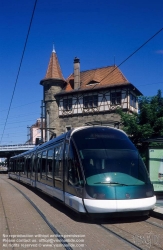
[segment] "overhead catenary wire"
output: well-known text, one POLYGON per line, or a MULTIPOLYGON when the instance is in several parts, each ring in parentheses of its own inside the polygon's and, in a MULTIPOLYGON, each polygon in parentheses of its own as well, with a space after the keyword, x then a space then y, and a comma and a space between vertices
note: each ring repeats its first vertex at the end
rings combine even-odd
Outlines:
MULTIPOLYGON (((19 108, 25 106, 29 106, 31 104, 36 103, 40 103, 40 100, 36 100, 38 101, 35 101, 28 103, 23 104, 19 106, 18 106, 13 107, 9 110, 19 108)), ((9 109, 2 109, 4 110, 0 110, 0 112, 4 112, 9 109)))
MULTIPOLYGON (((33 121, 33 119, 28 119, 30 120, 18 121, 14 121, 7 123, 9 124, 11 124, 20 123, 18 124, 23 123, 25 122, 26 123, 30 121, 33 121)), ((1 124, 0 123, 0 125, 1 125, 1 124)))
POLYGON ((14 86, 14 87, 11 98, 8 111, 7 113, 7 117, 6 118, 5 123, 2 134, 0 142, 0 145, 3 138, 4 133, 8 119, 12 103, 16 88, 20 72, 20 71, 22 64, 25 52, 28 39, 32 23, 36 7, 37 1, 38 0, 35 0, 34 6, 33 9, 32 14, 29 25, 26 38, 22 54, 18 70, 15 83, 14 86))
MULTIPOLYGON (((27 118, 31 120, 32 118, 33 120, 33 116, 31 115, 36 115, 36 112, 31 112, 30 114, 26 115, 25 113, 21 114, 22 113, 15 115, 13 115, 9 117, 7 125, 8 125, 9 121, 15 121, 13 120, 20 121, 21 122, 20 118, 27 118)), ((1 123, 0 121, 0 125, 3 125, 4 127, 4 122, 1 123)))
MULTIPOLYGON (((132 53, 125 59, 117 66, 110 72, 104 77, 99 81, 101 82, 103 80, 109 75, 122 65, 124 63, 136 53, 150 41, 163 30, 163 28, 162 28, 158 31, 145 42, 132 53)), ((92 89, 95 87, 94 85, 92 89)))
MULTIPOLYGON (((8 131, 8 130, 12 132, 13 132, 12 130, 21 128, 25 128, 25 126, 23 124, 22 126, 18 126, 14 127, 13 126, 10 128, 6 128, 5 132, 6 131, 8 131)), ((9 131, 9 133, 10 133, 10 132, 9 131)), ((14 133, 15 133, 16 132, 14 132, 14 133)), ((19 133, 20 135, 20 132, 19 133)), ((0 133, 0 135, 1 135, 1 134, 0 133)), ((5 135, 4 134, 4 136, 5 136, 5 135)))

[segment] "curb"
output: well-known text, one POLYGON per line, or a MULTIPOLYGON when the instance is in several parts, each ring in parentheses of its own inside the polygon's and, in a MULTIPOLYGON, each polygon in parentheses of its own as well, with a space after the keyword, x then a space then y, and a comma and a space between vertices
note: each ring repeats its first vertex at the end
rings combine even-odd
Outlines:
POLYGON ((157 218, 162 219, 163 219, 163 207, 155 207, 153 211, 150 211, 150 215, 157 218))

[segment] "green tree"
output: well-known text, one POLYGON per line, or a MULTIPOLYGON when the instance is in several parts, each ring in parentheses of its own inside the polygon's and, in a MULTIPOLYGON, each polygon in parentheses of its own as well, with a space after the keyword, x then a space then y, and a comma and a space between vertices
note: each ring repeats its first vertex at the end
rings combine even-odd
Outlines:
POLYGON ((147 139, 152 138, 159 136, 163 136, 163 99, 161 95, 161 90, 158 90, 157 96, 149 97, 140 96, 138 99, 139 110, 137 114, 133 113, 133 114, 124 113, 122 109, 118 109, 117 111, 120 115, 121 117, 121 121, 123 125, 123 129, 128 135, 133 142, 139 150, 142 155, 145 151, 148 145, 149 144, 147 144, 143 142, 147 139))

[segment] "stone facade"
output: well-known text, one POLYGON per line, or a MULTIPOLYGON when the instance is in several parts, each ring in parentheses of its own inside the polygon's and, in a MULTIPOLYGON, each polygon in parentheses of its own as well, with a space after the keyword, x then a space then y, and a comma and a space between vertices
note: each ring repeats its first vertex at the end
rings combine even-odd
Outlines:
POLYGON ((92 125, 90 124, 97 125, 105 125, 110 126, 119 127, 120 119, 119 115, 114 113, 110 113, 96 114, 92 113, 94 114, 75 115, 75 116, 64 117, 60 118, 60 129, 59 133, 64 132, 70 127, 72 128, 81 126, 92 125))
POLYGON ((60 134, 60 124, 58 114, 58 104, 56 99, 55 96, 54 98, 55 94, 60 93, 62 89, 64 86, 64 81, 57 79, 59 80, 53 79, 47 79, 49 80, 42 81, 41 84, 43 85, 44 89, 44 100, 45 112, 46 130, 46 139, 44 140, 49 140, 53 133, 58 134, 60 134))

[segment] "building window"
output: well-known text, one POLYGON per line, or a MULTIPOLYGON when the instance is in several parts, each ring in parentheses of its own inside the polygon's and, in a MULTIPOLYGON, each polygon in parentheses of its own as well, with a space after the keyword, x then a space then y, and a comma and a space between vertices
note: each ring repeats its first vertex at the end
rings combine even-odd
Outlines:
POLYGON ((111 105, 120 105, 121 103, 121 92, 112 92, 111 95, 111 105))
POLYGON ((90 96, 84 96, 83 98, 83 102, 84 108, 88 109, 93 108, 99 107, 98 106, 98 95, 94 95, 90 96))
POLYGON ((130 106, 134 107, 135 109, 136 107, 136 96, 135 96, 132 94, 130 94, 130 106))
POLYGON ((72 110, 72 98, 68 98, 70 99, 63 99, 63 109, 64 111, 68 111, 72 110))

